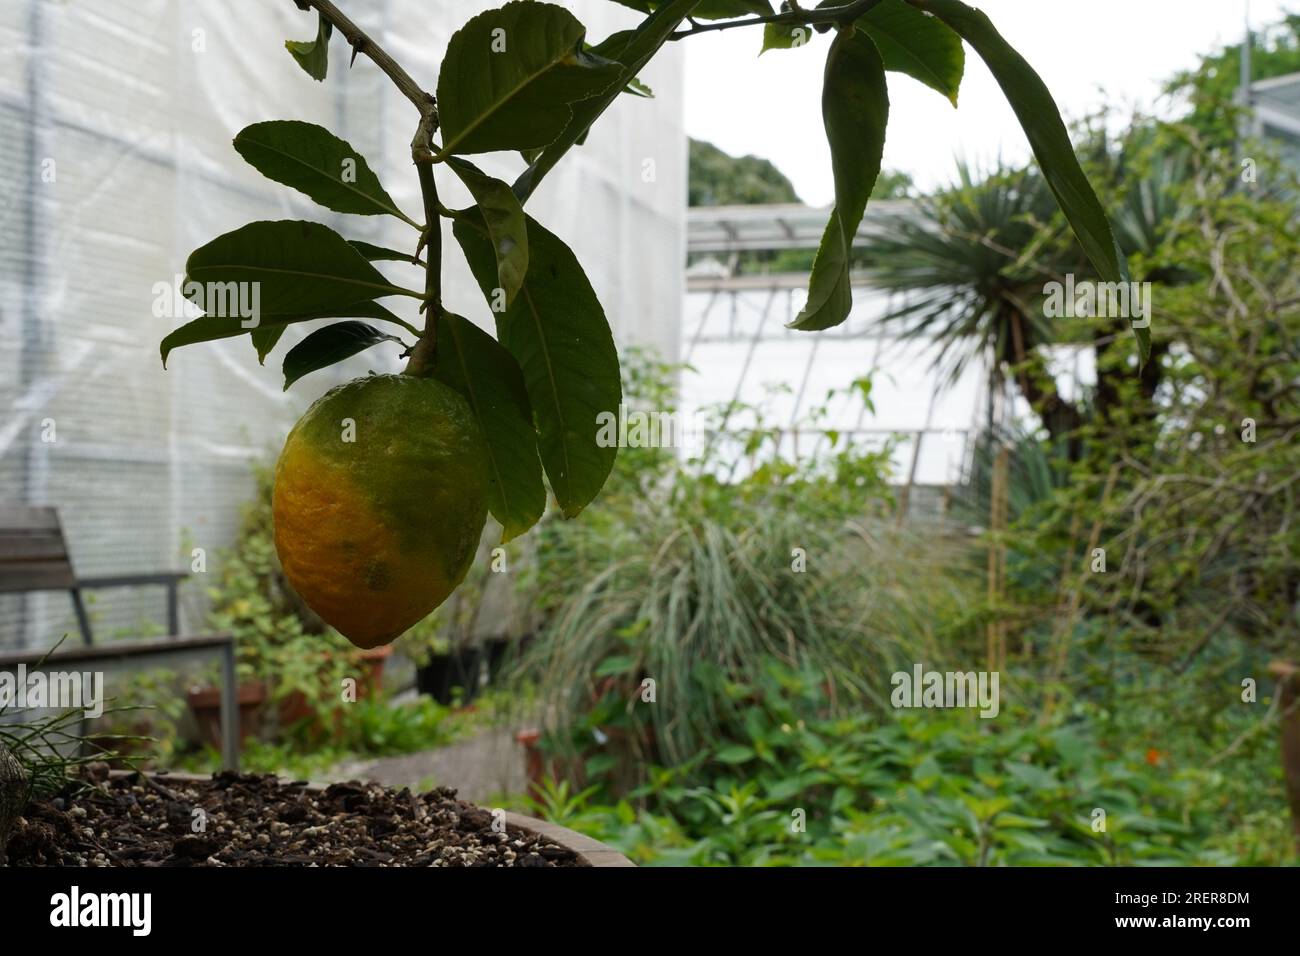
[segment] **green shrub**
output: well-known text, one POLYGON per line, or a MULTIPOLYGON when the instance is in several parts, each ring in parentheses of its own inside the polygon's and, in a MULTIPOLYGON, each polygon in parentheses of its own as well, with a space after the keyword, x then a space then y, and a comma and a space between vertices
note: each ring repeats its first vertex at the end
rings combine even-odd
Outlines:
POLYGON ((1277 810, 1281 786, 1278 764, 1266 745, 1244 755, 1250 768, 1206 769, 1204 743, 1187 751, 1153 751, 1134 727, 1163 721, 1154 705, 1118 725, 1084 704, 1043 727, 1019 707, 1005 707, 997 720, 982 720, 970 711, 910 711, 897 716, 832 716, 819 679, 770 664, 759 687, 747 688, 754 703, 722 737, 673 767, 652 768, 648 784, 614 805, 598 803, 599 785, 575 795, 567 783, 551 783, 529 808, 616 845, 642 865, 1213 865, 1279 863, 1287 858, 1286 818, 1277 810))

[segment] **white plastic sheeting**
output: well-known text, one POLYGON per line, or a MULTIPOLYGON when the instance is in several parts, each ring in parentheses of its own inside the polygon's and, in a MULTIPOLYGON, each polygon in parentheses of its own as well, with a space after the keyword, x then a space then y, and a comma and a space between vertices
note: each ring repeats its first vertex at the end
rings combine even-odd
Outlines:
MULTIPOLYGON (((304 405, 338 380, 394 364, 376 351, 307 378, 282 395, 278 359, 307 329, 292 329, 263 368, 244 337, 175 351, 165 373, 158 360, 158 340, 183 317, 155 314, 156 283, 171 283, 192 249, 253 219, 308 218, 371 242, 409 247, 414 234, 390 217, 344 217, 331 214, 289 189, 262 179, 230 147, 234 134, 250 122, 298 118, 325 125, 361 151, 399 205, 418 218, 418 187, 408 158, 415 112, 365 57, 348 70, 346 41, 334 35, 329 79, 316 84, 291 60, 282 41, 314 37, 316 21, 288 0, 4 0, 0 12, 0 340, 0 501, 58 506, 79 572, 86 575, 186 567, 193 547, 205 548, 209 576, 234 535, 253 460, 270 458, 304 405)), ((642 74, 657 98, 621 97, 584 144, 550 175, 530 204, 531 213, 569 243, 587 269, 621 345, 636 341, 675 356, 683 291, 685 167, 680 53, 670 47, 642 74)), ((470 15, 495 4, 471 0, 341 0, 340 6, 430 90, 447 38, 470 15)), ((49 644, 73 624, 65 594, 0 598, 0 646, 49 644)), ((142 619, 163 617, 160 594, 102 593, 93 609, 99 634, 137 629, 142 619)), ((487 326, 489 316, 448 232, 447 305, 487 326)), ((636 23, 637 15, 605 0, 566 3, 588 25, 593 41, 636 23)), ((184 603, 190 630, 201 626, 202 578, 184 603)), ((513 179, 523 162, 508 156, 482 165, 494 174, 513 179)), ((443 182, 446 202, 468 202, 456 183, 443 182)))
MULTIPOLYGON (((881 334, 878 319, 891 305, 888 295, 861 285, 854 288, 854 304, 848 320, 838 328, 814 334, 786 329, 805 301, 806 275, 745 276, 741 283, 703 280, 687 295, 682 338, 682 360, 692 368, 682 378, 685 453, 698 454, 710 441, 708 429, 717 409, 733 402, 759 409, 763 428, 781 430, 780 447, 784 458, 829 452, 828 432, 837 433, 838 448, 850 442, 861 448, 877 448, 891 442, 892 481, 930 486, 950 485, 960 480, 971 449, 971 435, 982 427, 986 415, 987 369, 980 361, 971 362, 953 383, 934 364, 934 345, 881 334), (872 409, 866 407, 854 386, 854 381, 870 377, 872 409)), ((750 427, 756 418, 745 410, 727 418, 727 430, 750 427)), ((744 474, 752 463, 742 454, 735 474, 744 474)), ((742 443, 733 438, 728 463, 742 443)))
MULTIPOLYGON (((739 477, 771 456, 771 443, 756 457, 744 451, 745 431, 757 421, 750 409, 758 409, 763 429, 779 431, 781 457, 802 459, 831 450, 829 433, 834 433, 837 450, 852 442, 858 448, 890 447, 891 482, 939 491, 967 479, 977 436, 992 420, 1030 430, 1037 427, 1038 417, 1014 389, 994 393, 990 410, 989 365, 984 356, 974 356, 954 379, 932 340, 900 337, 896 327, 882 325, 880 317, 898 308, 889 293, 855 282, 850 317, 838 328, 815 333, 786 329, 806 300, 806 274, 710 276, 708 266, 696 267, 685 300, 680 353, 687 368, 681 379, 680 447, 690 457, 710 448, 714 468, 739 477), (726 439, 712 438, 721 410, 733 402, 743 409, 725 418, 726 439), (870 409, 859 398, 853 383, 865 377, 871 378, 870 409)), ((1047 363, 1064 398, 1073 401, 1096 382, 1090 351, 1078 346, 1060 346, 1046 350, 1047 363)), ((911 508, 926 512, 929 507, 912 497, 911 508)))

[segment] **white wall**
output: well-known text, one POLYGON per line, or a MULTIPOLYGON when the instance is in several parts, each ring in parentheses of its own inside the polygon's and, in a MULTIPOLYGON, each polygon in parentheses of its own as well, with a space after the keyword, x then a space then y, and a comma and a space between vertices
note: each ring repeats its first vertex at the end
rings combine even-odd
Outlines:
MULTIPOLYGON (((287 188, 262 180, 230 147, 243 126, 266 119, 302 119, 326 125, 363 153, 400 206, 419 217, 418 189, 408 156, 415 114, 364 57, 348 71, 345 42, 335 35, 328 81, 318 85, 292 62, 282 41, 314 36, 315 20, 286 0, 10 0, 0 4, 0 261, 0 391, 0 501, 58 505, 80 574, 103 574, 182 566, 181 542, 187 537, 213 555, 233 538, 252 460, 272 456, 302 408, 338 380, 388 365, 376 354, 306 378, 282 395, 279 358, 304 332, 293 330, 262 368, 245 338, 177 350, 163 372, 157 342, 182 319, 153 315, 154 283, 171 281, 192 248, 253 219, 310 218, 369 241, 408 246, 412 233, 397 220, 333 216, 287 188), (41 441, 45 421, 54 421, 55 442, 41 441)), ((642 77, 658 94, 653 100, 624 96, 536 194, 529 211, 574 248, 602 300, 619 343, 647 342, 667 356, 677 355, 683 282, 686 148, 682 124, 682 63, 671 48, 642 77), (654 161, 654 181, 643 178, 646 161, 654 161)), ((341 0, 340 5, 428 89, 434 89, 441 51, 454 28, 490 3, 441 0, 341 0)), ((24 599, 0 596, 0 644, 49 643, 72 623, 64 595, 24 599)), ((491 318, 448 233, 447 305, 485 325, 491 318)), ((159 596, 107 595, 97 605, 104 633, 163 615, 159 596)), ((566 3, 588 25, 592 41, 636 23, 637 15, 607 0, 566 3)), ((189 627, 201 627, 198 588, 190 587, 189 627)), ((511 178, 523 165, 511 157, 487 170, 511 178)), ((463 198, 447 183, 447 199, 463 198)))

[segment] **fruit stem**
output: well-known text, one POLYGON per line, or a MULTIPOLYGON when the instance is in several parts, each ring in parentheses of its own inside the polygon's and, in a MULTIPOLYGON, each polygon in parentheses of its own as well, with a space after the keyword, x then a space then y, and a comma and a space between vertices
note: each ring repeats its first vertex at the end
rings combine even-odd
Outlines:
POLYGON ((424 332, 412 351, 404 374, 421 375, 431 368, 436 361, 437 349, 437 321, 442 309, 441 294, 442 240, 440 205, 431 161, 416 160, 423 201, 427 233, 421 238, 426 252, 425 277, 425 292, 421 309, 425 315, 424 332))

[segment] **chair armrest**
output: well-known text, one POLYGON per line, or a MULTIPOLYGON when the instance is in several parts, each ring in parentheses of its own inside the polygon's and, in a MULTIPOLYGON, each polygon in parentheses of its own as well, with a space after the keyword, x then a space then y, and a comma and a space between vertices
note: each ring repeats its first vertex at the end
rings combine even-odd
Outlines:
MULTIPOLYGON (((167 625, 170 635, 176 635, 180 629, 178 588, 180 583, 189 577, 188 572, 172 572, 106 576, 77 579, 73 592, 74 600, 80 601, 79 589, 115 588, 137 586, 165 586, 167 590, 167 625)), ((89 626, 87 622, 83 626, 83 633, 89 634, 89 626)), ((88 635, 87 643, 92 639, 88 635)))
POLYGON ((102 576, 77 579, 76 586, 85 589, 93 589, 153 585, 169 585, 189 578, 188 572, 153 572, 155 573, 102 576))

